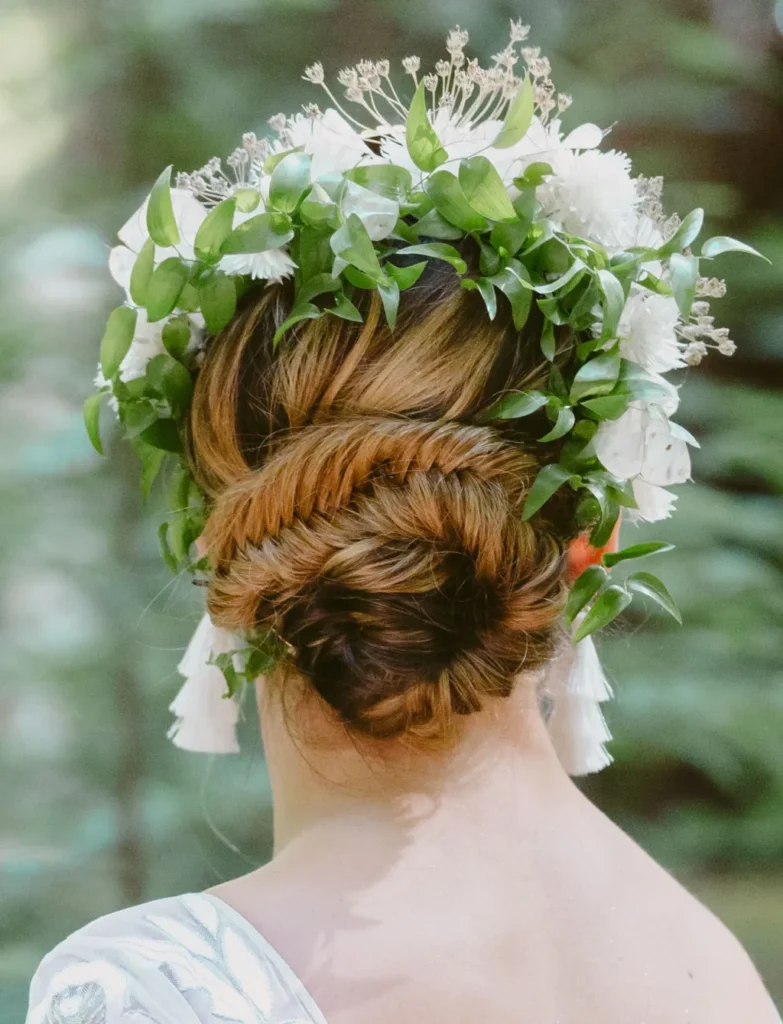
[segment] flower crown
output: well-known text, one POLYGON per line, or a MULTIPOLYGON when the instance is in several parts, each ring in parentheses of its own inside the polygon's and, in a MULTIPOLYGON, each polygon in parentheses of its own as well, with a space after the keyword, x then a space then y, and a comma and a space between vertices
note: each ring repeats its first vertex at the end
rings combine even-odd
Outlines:
MULTIPOLYGON (((331 91, 319 62, 306 69, 304 78, 324 89, 330 105, 323 112, 313 103, 292 117, 271 117, 272 139, 247 134, 224 164, 217 158, 171 185, 171 167, 163 171, 141 208, 122 228, 108 265, 126 300, 111 312, 101 344, 97 391, 85 403, 86 430, 99 452, 99 405, 106 395, 141 462, 145 495, 163 466, 170 463, 169 515, 159 530, 163 553, 171 568, 209 573, 209 563, 190 554, 204 522, 204 499, 189 471, 182 443, 196 373, 210 336, 230 324, 240 296, 257 282, 293 278, 295 300, 273 343, 303 320, 332 316, 361 322, 355 299, 363 290, 377 290, 393 331, 402 292, 412 288, 430 259, 450 263, 465 289, 478 291, 492 320, 507 302, 516 330, 523 330, 534 303, 543 316, 540 357, 551 365, 545 389, 503 394, 484 414, 484 421, 522 418, 544 408, 551 427, 537 442, 551 453, 530 489, 522 517, 533 517, 564 486, 579 492, 576 526, 589 527, 592 545, 605 546, 621 514, 650 522, 669 517, 677 499, 667 488, 690 479, 690 434, 671 420, 678 407, 678 388, 663 375, 699 363, 711 348, 730 356, 736 346, 710 315, 709 300, 725 294, 725 284, 703 270, 716 256, 729 251, 760 254, 728 236, 712 238, 693 251, 705 217, 699 208, 683 219, 663 216, 661 178, 632 177, 628 155, 599 148, 606 133, 591 123, 563 133, 560 119, 572 100, 553 86, 548 59, 526 44, 529 27, 512 21, 509 43, 487 69, 464 54, 469 35, 458 27, 447 35, 448 56, 420 79, 420 59, 410 56, 401 62, 414 87, 409 106, 392 83, 389 60, 361 62, 337 75, 350 110, 331 91), (556 328, 569 324, 579 340, 567 361, 556 359, 556 328), (470 235, 480 249, 479 273, 473 274, 453 243, 470 235)), ((618 616, 638 592, 679 618, 676 605, 660 579, 644 571, 613 583, 610 570, 616 563, 671 549, 668 544, 646 542, 606 556, 575 580, 564 617, 577 643, 618 616)), ((274 636, 231 642, 212 640, 201 653, 226 676, 230 696, 278 657, 274 636)))

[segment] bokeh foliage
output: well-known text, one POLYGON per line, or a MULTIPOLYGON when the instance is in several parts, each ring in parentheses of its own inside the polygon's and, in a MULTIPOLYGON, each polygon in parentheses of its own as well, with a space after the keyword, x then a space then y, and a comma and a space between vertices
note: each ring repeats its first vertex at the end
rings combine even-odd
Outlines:
POLYGON ((571 120, 618 123, 612 142, 632 153, 638 172, 667 174, 669 210, 706 206, 710 233, 738 233, 773 259, 774 267, 727 256, 722 265, 732 287, 719 312, 741 347, 732 361, 713 360, 689 375, 683 418, 705 445, 695 460, 696 484, 681 489, 680 514, 654 536, 675 541, 678 551, 661 566, 686 618, 682 630, 655 614, 632 613, 602 646, 619 694, 610 714, 617 765, 587 785, 590 793, 617 821, 715 907, 745 942, 779 998, 783 999, 783 743, 783 533, 780 526, 783 485, 783 234, 779 167, 783 149, 783 56, 771 0, 484 0, 288 0, 8 0, 0 14, 0 122, 4 154, 0 177, 9 200, 0 212, 0 375, 0 488, 0 672, 0 713, 3 835, 0 857, 0 1022, 22 1019, 26 980, 43 952, 85 920, 131 902, 207 886, 264 860, 270 849, 269 792, 252 722, 241 757, 212 764, 174 750, 165 742, 166 709, 177 688, 175 664, 194 622, 199 597, 187 581, 170 579, 158 558, 153 520, 141 507, 134 461, 117 450, 106 463, 93 454, 81 428, 80 405, 93 374, 101 325, 117 296, 105 272, 106 246, 166 163, 187 170, 232 149, 243 130, 263 131, 266 117, 317 97, 298 74, 319 57, 332 71, 366 56, 438 58, 447 28, 460 21, 484 58, 501 47, 510 15, 532 21, 536 40, 553 59, 556 83, 578 97, 571 120))

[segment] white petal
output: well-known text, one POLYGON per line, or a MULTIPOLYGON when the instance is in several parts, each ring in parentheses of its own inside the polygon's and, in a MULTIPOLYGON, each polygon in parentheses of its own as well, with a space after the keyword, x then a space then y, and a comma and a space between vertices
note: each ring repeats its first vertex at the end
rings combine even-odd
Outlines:
POLYGON ((130 279, 133 267, 137 257, 131 250, 124 245, 119 245, 112 248, 109 255, 109 270, 114 280, 123 288, 130 300, 130 279))
POLYGON ((616 420, 602 422, 593 440, 594 448, 599 459, 607 470, 621 479, 629 479, 634 477, 641 471, 644 460, 645 444, 645 427, 648 414, 643 409, 631 407, 620 417, 616 420))
POLYGON ((349 180, 346 183, 342 207, 346 217, 354 213, 359 216, 371 239, 378 240, 388 238, 393 232, 399 217, 399 203, 380 195, 349 180))
POLYGON ((640 473, 643 479, 648 483, 664 487, 685 482, 691 478, 691 462, 687 443, 672 436, 667 419, 654 417, 646 429, 644 459, 640 473))
POLYGON ((563 146, 566 148, 583 150, 597 148, 603 140, 604 133, 597 125, 590 123, 586 123, 573 130, 567 135, 563 141, 563 146))
POLYGON ((640 519, 649 522, 656 522, 669 518, 676 507, 677 496, 662 488, 648 483, 638 477, 633 483, 633 492, 638 508, 628 512, 628 517, 631 521, 640 519))

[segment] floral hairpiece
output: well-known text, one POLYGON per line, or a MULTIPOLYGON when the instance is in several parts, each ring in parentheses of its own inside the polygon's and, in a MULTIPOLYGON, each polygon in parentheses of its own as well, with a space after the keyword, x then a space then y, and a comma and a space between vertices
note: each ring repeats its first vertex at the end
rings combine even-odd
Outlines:
MULTIPOLYGON (((209 572, 208 561, 190 556, 204 521, 204 501, 184 458, 182 440, 195 378, 208 338, 232 321, 239 297, 256 282, 293 278, 295 300, 273 343, 303 320, 327 316, 362 321, 354 297, 363 290, 377 290, 393 330, 402 291, 412 288, 429 260, 445 261, 483 299, 490 320, 507 301, 515 327, 522 330, 535 303, 543 316, 540 356, 551 365, 545 389, 504 394, 484 414, 484 421, 523 418, 543 408, 551 425, 538 444, 552 452, 530 489, 522 516, 529 520, 564 486, 579 492, 577 519, 598 549, 607 543, 624 507, 630 518, 652 522, 670 516, 677 498, 666 488, 689 480, 691 434, 670 420, 678 408, 678 389, 663 374, 699 363, 711 348, 730 356, 736 346, 714 322, 708 301, 725 294, 724 282, 704 274, 704 265, 726 251, 760 254, 728 236, 711 238, 694 252, 705 214, 698 208, 682 220, 662 213, 662 178, 632 178, 630 158, 622 152, 598 149, 606 133, 590 123, 563 134, 561 120, 572 99, 554 88, 549 60, 526 43, 529 27, 512 21, 509 44, 485 69, 464 54, 469 35, 458 27, 448 34, 446 58, 421 77, 418 56, 402 60, 415 92, 407 105, 392 82, 389 60, 360 62, 337 75, 347 107, 332 93, 319 62, 307 68, 303 77, 326 90, 329 106, 271 118, 272 139, 247 134, 223 166, 217 157, 192 174, 179 174, 172 190, 170 167, 163 171, 142 207, 122 228, 108 264, 126 299, 109 316, 101 346, 97 393, 85 401, 86 429, 99 452, 99 404, 106 395, 143 464, 142 483, 145 495, 164 464, 170 463, 169 516, 159 529, 163 553, 171 568, 209 572), (556 359, 555 328, 568 324, 580 339, 567 363, 556 359), (470 235, 480 248, 480 272, 472 275, 453 242, 470 235)), ((645 543, 606 556, 575 580, 564 616, 576 644, 617 616, 639 592, 679 619, 675 603, 661 581, 646 571, 613 583, 610 570, 616 563, 671 549, 669 544, 645 543)), ((206 660, 224 673, 230 694, 274 662, 278 646, 273 637, 205 643, 206 660)), ((581 692, 595 703, 608 694, 597 663, 584 658, 594 682, 581 692)))

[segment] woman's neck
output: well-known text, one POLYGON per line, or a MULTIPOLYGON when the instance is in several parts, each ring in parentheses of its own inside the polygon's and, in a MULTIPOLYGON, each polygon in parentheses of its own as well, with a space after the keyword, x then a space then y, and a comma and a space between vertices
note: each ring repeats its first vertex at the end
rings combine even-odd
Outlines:
POLYGON ((532 686, 521 681, 510 698, 489 701, 482 711, 462 719, 460 737, 450 749, 420 749, 401 740, 379 741, 355 737, 337 724, 312 700, 305 698, 293 728, 285 720, 280 701, 259 690, 263 735, 273 794, 275 857, 285 850, 290 853, 303 842, 309 849, 336 841, 361 824, 365 838, 410 841, 413 833, 432 830, 441 836, 452 831, 464 835, 466 826, 507 832, 509 812, 528 823, 545 808, 582 798, 560 766, 539 713, 532 686))

